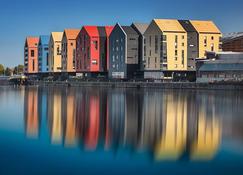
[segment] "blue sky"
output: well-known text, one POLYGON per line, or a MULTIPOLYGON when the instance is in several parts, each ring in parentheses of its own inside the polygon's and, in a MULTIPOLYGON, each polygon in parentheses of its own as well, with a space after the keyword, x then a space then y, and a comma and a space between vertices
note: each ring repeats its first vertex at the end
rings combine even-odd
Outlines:
POLYGON ((0 22, 1 26, 0 39, 0 63, 1 63, 7 66, 13 66, 19 64, 23 64, 23 50, 25 38, 27 36, 34 36, 44 34, 48 34, 52 31, 63 31, 64 28, 81 28, 82 25, 112 25, 118 22, 124 25, 129 25, 133 22, 149 22, 154 18, 165 18, 188 19, 199 19, 212 20, 216 23, 223 33, 243 31, 243 0, 37 0, 0 0, 0 22))

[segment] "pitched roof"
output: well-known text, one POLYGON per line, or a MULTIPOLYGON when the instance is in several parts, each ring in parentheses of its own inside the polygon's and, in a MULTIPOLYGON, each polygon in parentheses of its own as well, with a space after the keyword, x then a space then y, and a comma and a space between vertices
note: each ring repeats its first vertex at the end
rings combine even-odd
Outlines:
POLYGON ((54 41, 62 41, 63 33, 64 32, 52 32, 51 35, 54 41))
POLYGON ((154 22, 157 24, 161 31, 166 32, 166 31, 173 32, 185 32, 184 28, 181 25, 178 21, 179 20, 171 19, 154 19, 154 22))
POLYGON ((124 31, 126 34, 131 34, 138 35, 138 33, 130 26, 121 26, 121 27, 124 31))
POLYGON ((115 26, 105 26, 105 28, 107 36, 110 36, 111 33, 114 27, 115 26))
POLYGON ((193 26, 189 20, 178 20, 179 22, 182 26, 187 32, 197 32, 195 28, 193 26))
POLYGON ((40 43, 43 44, 48 44, 49 42, 50 36, 46 35, 41 35, 39 38, 39 45, 40 43))
POLYGON ((202 21, 194 20, 190 20, 191 23, 197 31, 197 32, 202 33, 212 33, 221 34, 221 32, 218 28, 214 23, 213 21, 202 21))
POLYGON ((139 33, 143 35, 148 27, 149 25, 145 23, 133 23, 132 26, 133 26, 139 31, 137 32, 141 32, 139 33))
POLYGON ((76 39, 80 31, 79 29, 65 29, 64 32, 67 38, 67 39, 74 40, 76 39))
POLYGON ((28 46, 29 47, 37 47, 39 42, 39 37, 28 37, 26 38, 26 42, 28 46))
POLYGON ((97 26, 83 26, 83 29, 87 31, 86 32, 89 34, 87 35, 93 36, 97 36, 98 38, 99 34, 97 26))

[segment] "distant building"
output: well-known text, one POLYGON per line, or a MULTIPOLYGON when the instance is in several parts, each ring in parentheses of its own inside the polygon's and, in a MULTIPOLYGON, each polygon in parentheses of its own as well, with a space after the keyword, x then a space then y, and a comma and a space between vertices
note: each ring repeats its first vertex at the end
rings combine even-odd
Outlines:
POLYGON ((113 28, 112 26, 84 26, 81 30, 77 38, 77 42, 76 63, 76 68, 77 72, 92 73, 102 73, 107 72, 107 67, 109 55, 108 54, 108 39, 111 32, 113 28))
POLYGON ((135 29, 139 35, 139 53, 138 57, 140 58, 138 60, 140 67, 141 72, 143 70, 144 70, 145 65, 144 52, 145 47, 144 46, 144 34, 148 26, 148 24, 142 23, 134 23, 130 26, 134 28, 132 29, 135 29))
POLYGON ((163 78, 163 71, 187 71, 187 33, 185 30, 177 20, 163 19, 154 19, 150 24, 144 34, 145 38, 145 53, 144 51, 145 59, 145 78, 163 78))
POLYGON ((62 60, 61 56, 62 42, 63 32, 52 32, 50 37, 49 46, 49 72, 61 72, 62 68, 62 60))
POLYGON ((241 52, 243 52, 243 32, 238 32, 240 33, 235 33, 229 34, 225 36, 224 35, 223 41, 223 45, 222 47, 223 51, 241 52))
POLYGON ((62 71, 65 72, 75 72, 75 66, 76 48, 76 39, 80 31, 79 29, 65 29, 63 34, 62 43, 62 71))
POLYGON ((39 72, 48 72, 49 70, 49 64, 48 60, 49 54, 49 42, 50 36, 43 35, 39 37, 38 52, 38 68, 39 72))
POLYGON ((206 51, 217 52, 222 51, 222 36, 221 32, 215 24, 211 21, 200 21, 190 20, 191 23, 198 33, 198 41, 199 53, 198 58, 206 58, 206 51))
POLYGON ((121 26, 118 24, 116 24, 113 30, 110 35, 109 42, 109 77, 112 78, 121 78, 123 79, 130 78, 134 77, 135 72, 139 70, 139 34, 130 26, 121 26))
POLYGON ((208 52, 207 55, 207 59, 203 60, 198 60, 197 63, 197 82, 208 82, 229 81, 243 81, 243 52, 239 53, 235 52, 208 52))
POLYGON ((27 37, 25 42, 24 53, 24 73, 38 73, 38 49, 39 37, 27 37))

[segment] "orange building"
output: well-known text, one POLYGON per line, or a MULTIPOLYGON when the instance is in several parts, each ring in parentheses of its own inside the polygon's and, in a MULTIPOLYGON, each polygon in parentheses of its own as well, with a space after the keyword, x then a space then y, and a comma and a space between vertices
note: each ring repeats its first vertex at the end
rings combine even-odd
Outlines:
POLYGON ((65 72, 75 72, 75 64, 76 46, 76 38, 78 35, 80 31, 79 29, 65 29, 64 32, 62 40, 62 71, 65 72))
POLYGON ((25 115, 25 125, 26 133, 27 137, 34 138, 38 138, 39 132, 39 123, 38 106, 38 92, 35 90, 31 89, 25 93, 25 109, 24 107, 25 115))
POLYGON ((24 73, 37 73, 38 71, 38 49, 39 37, 27 37, 25 42, 24 53, 24 73))

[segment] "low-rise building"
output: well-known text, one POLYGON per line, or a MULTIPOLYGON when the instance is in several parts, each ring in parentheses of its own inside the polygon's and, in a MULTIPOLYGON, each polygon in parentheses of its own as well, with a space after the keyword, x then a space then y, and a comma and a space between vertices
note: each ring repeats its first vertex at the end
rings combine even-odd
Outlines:
POLYGON ((75 66, 76 48, 76 39, 80 31, 79 29, 65 29, 63 34, 62 43, 62 71, 65 72, 75 72, 76 64, 75 66))
POLYGON ((205 55, 207 55, 207 59, 202 60, 202 59, 198 60, 196 64, 197 70, 197 82, 209 82, 230 81, 235 81, 240 82, 238 81, 243 81, 243 52, 239 53, 240 52, 209 52, 205 55))
POLYGON ((49 55, 49 42, 50 36, 46 35, 42 35, 39 37, 38 52, 38 66, 39 72, 43 72, 44 73, 49 71, 49 63, 48 59, 49 55))
POLYGON ((134 23, 130 26, 134 28, 132 29, 135 29, 139 35, 139 53, 138 57, 139 57, 138 61, 140 66, 140 71, 143 71, 145 66, 144 50, 145 49, 144 44, 144 38, 145 40, 144 34, 147 28, 148 28, 148 24, 144 23, 134 23))
POLYGON ((227 35, 223 37, 223 45, 222 47, 223 51, 241 52, 243 52, 243 32, 238 32, 240 33, 232 33, 227 35))
POLYGON ((49 46, 49 72, 61 72, 62 68, 62 56, 61 58, 62 42, 63 32, 52 32, 50 37, 49 46))
POLYGON ((164 77, 164 72, 168 72, 179 71, 187 71, 187 33, 178 21, 173 19, 154 19, 150 24, 144 34, 145 38, 145 49, 144 53, 145 59, 145 63, 144 74, 145 78, 154 78, 159 79, 164 77))
POLYGON ((108 42, 110 34, 113 28, 113 26, 84 26, 81 30, 77 38, 76 66, 77 73, 78 72, 87 73, 91 75, 92 74, 102 74, 107 73, 107 67, 109 55, 108 50, 108 42))
POLYGON ((24 52, 24 73, 38 73, 38 49, 39 37, 27 37, 25 41, 24 52))
POLYGON ((139 34, 130 26, 120 26, 120 24, 116 24, 110 35, 109 40, 109 74, 109 78, 129 79, 134 77, 135 71, 136 73, 139 69, 139 34))

